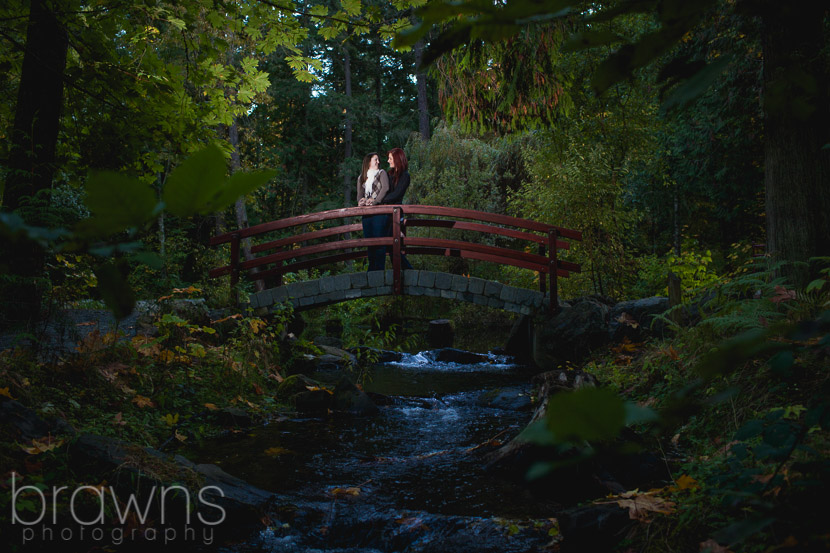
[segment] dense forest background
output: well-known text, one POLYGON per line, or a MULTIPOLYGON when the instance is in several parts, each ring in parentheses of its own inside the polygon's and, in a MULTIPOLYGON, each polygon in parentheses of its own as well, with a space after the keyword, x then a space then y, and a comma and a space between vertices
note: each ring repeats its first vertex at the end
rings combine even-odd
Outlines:
MULTIPOLYGON (((212 233, 293 215, 354 204, 352 190, 363 154, 403 146, 410 158, 413 183, 407 202, 472 208, 530 218, 582 230, 586 239, 569 253, 586 271, 564 284, 566 295, 599 294, 621 299, 664 293, 669 272, 679 275, 685 295, 737 269, 752 252, 751 244, 766 244, 764 173, 765 151, 762 20, 725 5, 703 5, 702 19, 667 52, 598 95, 591 82, 613 48, 593 39, 592 48, 573 48, 568 38, 586 30, 630 42, 655 31, 661 23, 649 14, 627 13, 608 22, 587 23, 574 15, 546 25, 525 27, 503 42, 473 42, 444 56, 427 69, 416 69, 425 38, 401 52, 390 47, 393 32, 413 22, 412 3, 127 3, 115 5, 41 2, 7 4, 3 9, 3 151, 4 213, 20 214, 17 224, 4 219, 4 228, 14 235, 18 225, 72 231, 73 236, 52 232, 47 250, 36 252, 26 243, 16 255, 5 256, 4 286, 16 291, 13 274, 25 281, 3 306, 7 323, 28 319, 38 298, 61 303, 101 297, 93 272, 113 253, 139 297, 154 297, 170 288, 196 284, 206 289, 207 268, 218 265, 219 254, 203 247, 212 233), (96 210, 85 188, 90 172, 111 171, 136 178, 161 199, 169 175, 189 154, 211 144, 220 146, 230 172, 275 169, 276 177, 226 209, 184 218, 169 208, 121 225, 129 236, 102 225, 84 234, 76 226, 96 210), (713 59, 721 62, 692 93, 675 94, 667 107, 666 65, 683 61, 687 77, 713 59)), ((497 272, 500 280, 530 283, 531 276, 464 264, 450 270, 470 274, 497 272)), ((822 252, 813 247, 790 258, 802 260, 822 252)))
MULTIPOLYGON (((27 403, 41 415, 58 413, 78 429, 169 450, 220 432, 205 413, 241 406, 265 418, 288 408, 276 391, 315 349, 286 311, 236 313, 235 299, 256 291, 255 280, 232 290, 227 278, 208 279, 209 269, 227 264, 229 248, 207 246, 215 234, 290 216, 355 205, 355 182, 365 153, 405 149, 412 181, 405 202, 465 208, 532 219, 582 231, 583 239, 561 254, 583 270, 559 281, 561 296, 606 303, 669 295, 673 308, 658 317, 663 333, 593 352, 582 364, 537 369, 591 372, 605 386, 549 406, 595 424, 562 426, 551 416, 534 438, 588 460, 632 427, 672 463, 673 482, 658 490, 625 492, 646 502, 641 530, 615 545, 647 551, 827 550, 826 521, 803 506, 824 501, 828 479, 828 348, 830 344, 830 18, 821 3, 736 0, 426 2, 422 0, 217 0, 145 1, 11 0, 0 5, 0 330, 9 347, 0 352, 0 401, 27 403), (200 298, 224 317, 199 321, 159 312, 151 335, 126 340, 116 332, 87 339, 70 354, 49 357, 39 351, 48 321, 69 310, 109 309, 122 320, 141 299, 162 303, 172 297, 200 298)), ((483 307, 377 297, 306 316, 316 333, 338 327, 362 371, 376 359, 358 347, 411 347, 389 313, 447 317, 472 334, 490 321, 504 334, 514 319, 483 307)), ((67 473, 60 441, 19 443, 5 434, 0 449, 2 461, 43 486, 79 475, 67 473)), ((473 276, 536 289, 535 273, 457 258, 413 258, 415 267, 473 276)), ((288 281, 365 269, 365 260, 288 274, 288 281)))

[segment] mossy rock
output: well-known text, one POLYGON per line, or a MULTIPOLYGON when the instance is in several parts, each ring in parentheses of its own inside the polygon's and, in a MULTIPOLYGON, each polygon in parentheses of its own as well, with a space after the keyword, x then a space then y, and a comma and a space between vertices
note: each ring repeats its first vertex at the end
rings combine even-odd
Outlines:
POLYGON ((280 401, 287 401, 294 396, 300 393, 308 391, 308 387, 321 387, 320 383, 310 378, 303 374, 295 374, 287 377, 280 384, 276 393, 276 398, 280 401))

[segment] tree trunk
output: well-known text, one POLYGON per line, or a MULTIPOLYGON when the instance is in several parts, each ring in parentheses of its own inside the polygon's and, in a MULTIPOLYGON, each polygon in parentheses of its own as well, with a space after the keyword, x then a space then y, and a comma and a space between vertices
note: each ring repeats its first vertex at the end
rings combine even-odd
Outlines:
POLYGON ((380 156, 381 164, 384 160, 384 155, 381 151, 383 148, 383 116, 382 97, 383 75, 383 65, 382 61, 383 51, 383 46, 379 42, 376 46, 377 53, 376 66, 376 76, 375 85, 377 113, 376 116, 376 137, 377 145, 376 150, 380 156))
POLYGON ((345 89, 345 93, 347 104, 345 111, 344 154, 343 179, 344 207, 352 207, 351 193, 354 186, 353 180, 349 170, 349 161, 352 156, 352 122, 351 118, 350 105, 352 97, 352 91, 350 57, 348 46, 344 44, 342 47, 343 55, 345 89))
POLYGON ((8 162, 10 169, 3 194, 3 207, 12 210, 18 209, 22 197, 35 195, 38 191, 51 188, 54 171, 55 154, 63 99, 63 82, 68 44, 67 32, 50 10, 45 0, 32 0, 27 36, 8 162))
MULTIPOLYGON (((231 155, 231 170, 233 174, 241 169, 241 164, 238 141, 238 123, 236 118, 228 129, 229 140, 233 148, 231 155)), ((235 206, 235 211, 237 223, 239 229, 246 228, 249 226, 244 195, 237 199, 235 206)), ((251 251, 251 246, 250 239, 246 238, 241 241, 241 245, 244 257, 246 261, 253 259, 254 257, 251 251)), ((262 292, 265 288, 264 280, 255 280, 255 289, 262 292)), ((258 271, 255 267, 250 273, 254 274, 258 271)))
MULTIPOLYGON (((49 190, 52 186, 57 138, 60 126, 60 116, 63 100, 63 82, 68 45, 66 30, 44 0, 31 0, 29 20, 17 102, 8 158, 8 175, 1 193, 3 210, 18 211, 27 223, 35 225, 48 224, 49 215, 45 206, 23 201, 25 197, 32 199, 40 192, 49 190)), ((43 280, 44 254, 42 249, 25 240, 5 241, 0 249, 0 264, 2 272, 11 274, 12 278, 2 291, 5 324, 31 323, 40 319, 42 292, 38 284, 43 280)), ((48 204, 48 197, 36 199, 48 204)))
MULTIPOLYGON (((828 105, 828 75, 823 71, 821 50, 824 45, 823 21, 826 8, 820 2, 777 3, 764 17, 763 44, 764 51, 765 167, 767 250, 775 260, 807 262, 810 257, 830 255, 830 148, 822 149, 830 140, 830 109, 828 105)), ((811 276, 806 267, 788 266, 782 271, 792 285, 803 286, 811 276)))
POLYGON ((422 139, 426 141, 430 139, 430 126, 427 96, 427 79, 426 74, 421 67, 421 63, 423 54, 423 40, 420 40, 414 44, 414 49, 416 60, 416 77, 419 119, 419 131, 422 139))

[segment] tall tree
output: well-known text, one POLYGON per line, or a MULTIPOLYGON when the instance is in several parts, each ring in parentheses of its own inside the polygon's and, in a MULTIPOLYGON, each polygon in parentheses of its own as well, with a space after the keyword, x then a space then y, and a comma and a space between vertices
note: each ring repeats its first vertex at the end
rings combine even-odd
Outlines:
MULTIPOLYGON (((41 193, 50 191, 55 170, 55 155, 63 103, 64 74, 68 47, 67 31, 64 24, 58 19, 55 6, 48 0, 32 0, 30 4, 27 35, 9 154, 8 171, 4 190, 0 191, 3 209, 11 211, 23 209, 32 224, 42 224, 48 221, 44 208, 50 200, 41 193)), ((10 323, 29 322, 37 319, 40 314, 42 289, 38 284, 44 268, 44 251, 24 242, 4 241, 0 254, 12 279, 2 293, 7 299, 7 316, 10 323)))
MULTIPOLYGON (((765 168, 767 237, 768 249, 773 256, 789 261, 805 261, 811 257, 830 255, 828 211, 830 207, 830 149, 824 148, 828 141, 828 85, 830 81, 827 50, 827 5, 809 0, 786 2, 765 0, 728 3, 724 6, 742 17, 761 17, 764 52, 765 168)), ((716 0, 626 0, 587 7, 584 2, 569 0, 541 3, 530 0, 509 0, 498 4, 482 3, 457 4, 444 0, 432 2, 419 13, 423 23, 398 36, 396 45, 412 45, 436 25, 444 25, 424 56, 427 63, 457 48, 467 48, 481 40, 502 44, 530 27, 544 26, 576 17, 586 25, 566 45, 571 48, 588 48, 621 44, 599 67, 594 75, 593 85, 597 92, 603 92, 635 71, 658 60, 674 47, 716 7, 716 0), (653 14, 656 27, 630 41, 614 33, 595 30, 589 25, 630 15, 635 13, 653 14)), ((731 62, 731 55, 727 52, 705 62, 676 58, 662 68, 661 78, 668 90, 663 105, 669 108, 684 104, 707 88, 731 62)), ((791 268, 788 273, 796 284, 804 284, 809 272, 791 268)))

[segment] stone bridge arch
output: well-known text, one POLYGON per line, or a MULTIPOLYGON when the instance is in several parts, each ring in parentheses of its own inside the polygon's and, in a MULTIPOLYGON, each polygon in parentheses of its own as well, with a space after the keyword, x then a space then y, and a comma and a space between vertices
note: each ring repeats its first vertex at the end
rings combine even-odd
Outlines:
MULTIPOLYGON (((549 297, 538 291, 515 287, 474 277, 424 270, 404 270, 402 295, 439 297, 472 303, 522 314, 531 314, 549 303, 549 297)), ((307 281, 296 282, 255 293, 249 297, 252 308, 266 308, 287 300, 299 311, 361 298, 394 295, 393 270, 340 274, 307 281)))

